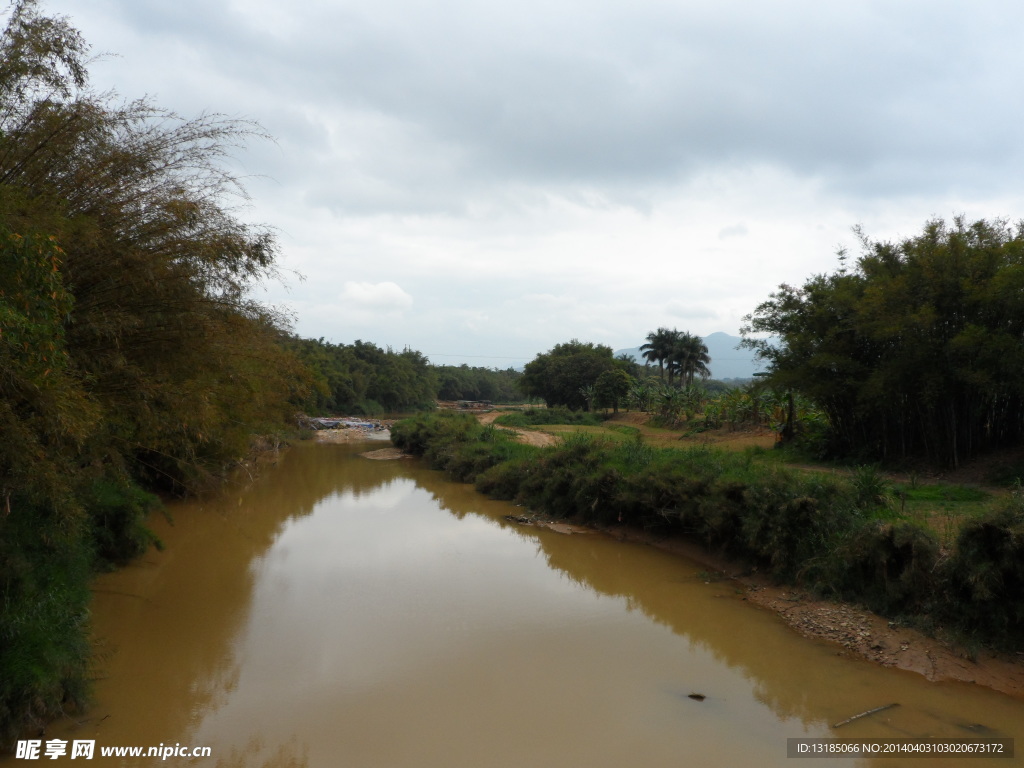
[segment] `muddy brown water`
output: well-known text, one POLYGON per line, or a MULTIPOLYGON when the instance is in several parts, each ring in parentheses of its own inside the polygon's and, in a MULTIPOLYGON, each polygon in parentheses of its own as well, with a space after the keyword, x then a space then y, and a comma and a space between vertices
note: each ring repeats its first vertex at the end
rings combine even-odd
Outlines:
MULTIPOLYGON (((357 455, 380 444, 297 445, 253 482, 231 487, 215 498, 171 506, 172 523, 153 521, 167 549, 95 582, 94 625, 100 649, 96 706, 78 719, 52 725, 43 738, 92 739, 100 746, 208 745, 212 757, 164 760, 167 765, 401 768, 669 766, 1020 765, 1024 759, 787 759, 787 738, 1015 738, 1024 735, 1024 701, 965 684, 931 683, 918 676, 838 656, 835 647, 800 638, 774 615, 743 602, 728 582, 707 583, 700 566, 652 547, 618 542, 601 534, 571 535, 509 523, 503 516, 522 511, 485 498, 414 461, 370 461, 357 455), (874 707, 899 702, 899 706, 836 729, 830 725, 874 707)), ((96 759, 107 764, 156 766, 159 758, 96 759)))

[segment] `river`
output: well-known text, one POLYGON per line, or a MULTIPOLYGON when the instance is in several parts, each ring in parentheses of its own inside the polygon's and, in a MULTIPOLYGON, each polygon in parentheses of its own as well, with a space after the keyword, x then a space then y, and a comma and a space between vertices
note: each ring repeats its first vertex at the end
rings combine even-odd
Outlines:
POLYGON ((209 746, 212 757, 167 759, 167 765, 380 768, 756 766, 1020 765, 1017 759, 787 759, 787 738, 1012 738, 1022 733, 1024 701, 966 684, 941 683, 837 655, 835 647, 799 637, 774 615, 744 602, 729 581, 711 581, 698 565, 649 546, 619 542, 600 533, 568 535, 505 521, 515 506, 491 501, 412 460, 374 461, 358 455, 378 444, 296 445, 252 482, 233 485, 215 497, 174 505, 153 524, 167 548, 96 581, 94 625, 98 645, 96 706, 78 719, 53 725, 43 738, 95 740, 99 763, 152 766, 159 758, 99 759, 100 746, 209 746), (835 729, 830 724, 891 702, 898 706, 835 729))

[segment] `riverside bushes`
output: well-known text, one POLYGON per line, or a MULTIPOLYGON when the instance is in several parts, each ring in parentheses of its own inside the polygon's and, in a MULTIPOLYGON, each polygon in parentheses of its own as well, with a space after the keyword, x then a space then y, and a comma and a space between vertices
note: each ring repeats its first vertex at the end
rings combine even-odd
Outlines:
POLYGON ((1002 648, 1015 651, 1024 648, 1024 497, 1019 486, 1012 496, 993 512, 970 522, 961 529, 954 552, 946 567, 950 597, 944 618, 964 634, 980 636, 1002 648))
POLYGON ((857 601, 878 612, 937 628, 946 627, 963 638, 1011 649, 1024 649, 1024 500, 1019 494, 1006 506, 965 526, 952 551, 944 554, 934 533, 901 518, 891 509, 891 498, 859 473, 852 480, 767 466, 746 455, 716 451, 701 446, 688 450, 654 448, 637 439, 621 442, 603 441, 577 432, 555 447, 540 448, 517 444, 505 431, 482 426, 469 415, 441 412, 399 422, 392 431, 392 441, 403 450, 423 455, 434 465, 492 497, 518 502, 546 515, 595 524, 621 523, 663 533, 683 534, 745 560, 783 582, 798 583, 821 594, 857 601))
POLYGON ((88 45, 66 18, 45 15, 34 0, 8 2, 0 35, 0 747, 22 732, 37 732, 47 719, 83 703, 89 679, 88 581, 93 573, 130 560, 155 541, 141 522, 156 500, 142 488, 180 494, 219 480, 225 468, 249 454, 251 435, 284 430, 313 380, 283 344, 286 318, 252 298, 252 287, 274 273, 278 248, 272 232, 234 216, 242 185, 221 162, 249 137, 264 135, 258 125, 210 114, 186 121, 144 99, 129 101, 88 88, 88 45))

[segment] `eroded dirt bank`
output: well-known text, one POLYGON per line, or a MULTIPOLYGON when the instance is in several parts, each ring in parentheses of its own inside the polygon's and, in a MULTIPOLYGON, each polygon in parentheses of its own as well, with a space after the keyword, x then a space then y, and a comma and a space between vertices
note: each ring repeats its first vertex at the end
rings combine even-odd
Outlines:
POLYGON ((644 543, 677 553, 708 567, 708 578, 730 586, 729 594, 775 612, 793 629, 802 635, 835 645, 837 654, 861 657, 885 666, 915 672, 933 681, 958 681, 977 684, 1014 696, 1024 698, 1024 654, 1000 655, 983 651, 972 661, 966 652, 913 629, 899 626, 878 615, 852 604, 820 600, 797 588, 776 585, 746 567, 707 551, 696 543, 674 538, 656 538, 642 531, 620 527, 602 529, 620 540, 644 543))

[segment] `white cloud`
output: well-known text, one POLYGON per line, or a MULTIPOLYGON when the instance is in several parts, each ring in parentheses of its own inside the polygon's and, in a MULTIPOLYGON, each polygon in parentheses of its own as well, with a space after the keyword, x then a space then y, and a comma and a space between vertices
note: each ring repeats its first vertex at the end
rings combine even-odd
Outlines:
POLYGON ((339 297, 343 305, 348 305, 355 309, 368 312, 399 313, 413 306, 413 298, 394 282, 387 281, 376 283, 346 281, 342 292, 339 297))
POLYGON ((1024 106, 1016 81, 1024 5, 1006 0, 972 4, 870 1, 841 4, 794 0, 760 5, 734 0, 479 3, 468 0, 310 0, 282 11, 272 0, 45 0, 45 9, 68 14, 97 50, 120 53, 91 67, 97 90, 113 87, 129 98, 153 93, 156 102, 189 117, 206 109, 255 118, 278 140, 256 144, 238 158, 255 200, 245 216, 279 228, 285 267, 307 276, 287 293, 271 285, 267 299, 293 307, 299 334, 342 341, 360 338, 395 347, 499 361, 533 355, 573 336, 622 348, 635 346, 658 325, 686 324, 692 333, 736 332, 745 316, 778 285, 834 268, 836 246, 857 247, 849 228, 858 223, 876 239, 915 234, 931 216, 1024 216, 1024 145, 1016 137, 1024 106))
POLYGON ((735 237, 743 237, 749 234, 749 231, 745 225, 741 223, 721 228, 718 233, 718 239, 723 240, 735 237))

